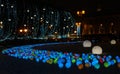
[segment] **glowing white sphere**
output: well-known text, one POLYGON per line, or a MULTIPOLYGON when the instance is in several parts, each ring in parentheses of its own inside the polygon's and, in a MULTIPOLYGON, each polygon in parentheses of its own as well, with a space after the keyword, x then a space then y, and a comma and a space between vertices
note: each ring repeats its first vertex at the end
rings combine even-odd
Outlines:
POLYGON ((87 40, 86 39, 83 43, 83 47, 91 47, 92 45, 91 41, 87 40))
POLYGON ((94 46, 92 49, 92 54, 102 54, 102 48, 99 46, 94 46))
POLYGON ((113 45, 116 44, 116 40, 112 40, 109 42, 113 45))

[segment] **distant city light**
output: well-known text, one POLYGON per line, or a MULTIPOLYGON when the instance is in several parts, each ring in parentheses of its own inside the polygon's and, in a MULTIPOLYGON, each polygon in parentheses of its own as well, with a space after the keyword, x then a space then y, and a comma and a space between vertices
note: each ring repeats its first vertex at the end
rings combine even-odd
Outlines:
POLYGON ((57 34, 57 32, 54 33, 57 34))
POLYGON ((50 22, 46 21, 47 24, 50 22))
POLYGON ((81 24, 81 22, 76 22, 76 26, 80 26, 81 24))
POLYGON ((68 17, 68 19, 71 19, 71 17, 68 17))
POLYGON ((53 10, 51 13, 52 14, 54 14, 53 10))
POLYGON ((4 4, 1 4, 1 7, 4 7, 4 4))
POLYGON ((103 9, 99 8, 97 10, 98 12, 102 10, 103 9))
POLYGON ((31 28, 34 29, 34 27, 31 28))
POLYGON ((30 12, 29 8, 27 11, 28 12, 30 12))
POLYGON ((81 10, 83 11, 77 11, 77 15, 82 16, 84 13, 85 15, 85 10, 81 10))
POLYGON ((67 29, 69 26, 66 26, 67 29))
POLYGON ((28 32, 28 29, 24 29, 24 32, 28 32))
POLYGON ((20 28, 19 32, 23 32, 22 28, 21 30, 20 28))
POLYGON ((114 24, 113 22, 110 23, 112 27, 114 24))
POLYGON ((85 14, 85 10, 82 10, 82 14, 85 14))
POLYGON ((103 26, 103 24, 100 24, 100 26, 103 26))
POLYGON ((24 28, 25 27, 28 25, 24 24, 24 28))
POLYGON ((30 18, 33 19, 33 17, 30 18))
POLYGON ((33 16, 36 17, 36 15, 33 16))
POLYGON ((0 21, 0 28, 3 28, 3 23, 4 22, 0 21))
POLYGON ((12 8, 14 8, 13 4, 11 7, 12 8))
POLYGON ((44 7, 43 10, 46 10, 44 7))
POLYGON ((0 25, 1 30, 3 27, 3 25, 0 25))
POLYGON ((74 32, 75 33, 77 33, 76 29, 74 32))
POLYGON ((2 20, 1 22, 0 20, 0 24, 3 24, 2 20))
POLYGON ((44 19, 42 17, 39 19, 44 19))
POLYGON ((11 21, 11 19, 8 19, 8 21, 11 21))
POLYGON ((66 21, 66 19, 63 20, 66 21))
POLYGON ((53 25, 49 25, 52 27, 53 27, 53 25))

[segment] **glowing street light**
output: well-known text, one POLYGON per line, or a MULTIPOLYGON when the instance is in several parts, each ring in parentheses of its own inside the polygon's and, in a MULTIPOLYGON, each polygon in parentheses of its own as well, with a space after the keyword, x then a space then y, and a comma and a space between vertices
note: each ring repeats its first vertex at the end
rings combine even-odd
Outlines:
POLYGON ((85 10, 81 10, 83 11, 80 13, 85 14, 85 10))
POLYGON ((27 31, 28 33, 28 29, 24 29, 25 34, 27 31))
POLYGON ((80 36, 81 30, 81 22, 76 22, 77 30, 77 36, 80 36))
POLYGON ((84 13, 85 15, 85 10, 81 10, 83 11, 77 11, 77 15, 82 16, 84 13))
POLYGON ((19 31, 20 33, 24 31, 22 30, 21 28, 19 31))

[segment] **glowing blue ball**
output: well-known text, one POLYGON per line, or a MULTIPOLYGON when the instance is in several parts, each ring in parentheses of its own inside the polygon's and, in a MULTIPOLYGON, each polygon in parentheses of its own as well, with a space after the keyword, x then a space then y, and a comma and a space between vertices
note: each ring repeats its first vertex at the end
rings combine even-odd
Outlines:
POLYGON ((71 67, 71 63, 69 62, 68 61, 65 65, 66 68, 70 68, 71 67))
POLYGON ((87 58, 84 62, 87 63, 89 62, 87 58))
POLYGON ((40 61, 39 58, 36 58, 36 62, 39 62, 40 61))
POLYGON ((94 58, 92 62, 92 64, 93 66, 97 64, 98 64, 99 61, 95 58, 94 58))
POLYGON ((83 63, 81 62, 83 61, 78 60, 77 59, 76 64, 77 66, 83 63))
POLYGON ((120 62, 120 57, 118 56, 116 56, 116 59, 119 64, 120 62))
POLYGON ((113 65, 116 63, 116 60, 112 60, 110 61, 112 66, 113 65))
POLYGON ((59 63, 58 66, 59 68, 63 68, 65 66, 61 63, 59 63))

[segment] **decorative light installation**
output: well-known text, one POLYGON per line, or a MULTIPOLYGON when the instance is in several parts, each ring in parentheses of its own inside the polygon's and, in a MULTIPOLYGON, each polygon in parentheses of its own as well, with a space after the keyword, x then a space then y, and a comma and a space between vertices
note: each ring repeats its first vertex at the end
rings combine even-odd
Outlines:
POLYGON ((84 68, 84 66, 85 65, 82 64, 78 65, 78 69, 80 69, 80 70, 84 68))
POLYGON ((102 48, 99 46, 94 46, 92 49, 92 54, 102 54, 102 48))
POLYGON ((116 40, 112 40, 109 42, 113 45, 117 44, 116 43, 116 40))
MULTIPOLYGON (((34 45, 28 45, 17 47, 9 48, 5 50, 2 51, 2 54, 5 54, 10 56, 15 57, 19 59, 32 60, 30 61, 36 60, 34 61, 38 62, 42 61, 43 63, 47 63, 51 65, 52 64, 57 64, 59 68, 66 68, 68 69, 72 67, 72 64, 75 64, 78 68, 80 70, 84 68, 84 67, 88 68, 93 67, 96 69, 100 69, 101 65, 102 65, 106 68, 107 68, 116 64, 116 62, 119 69, 120 67, 120 57, 118 56, 115 57, 115 58, 110 55, 106 56, 103 56, 91 54, 84 54, 86 53, 78 54, 72 54, 72 52, 67 53, 69 52, 62 53, 64 52, 51 51, 43 50, 31 49, 36 46, 41 46, 45 44, 36 44, 34 45)), ((56 43, 54 44, 58 44, 60 43, 56 43)))
POLYGON ((83 43, 83 47, 91 47, 92 45, 91 41, 87 40, 86 39, 83 43))

